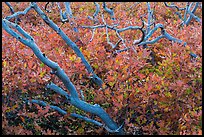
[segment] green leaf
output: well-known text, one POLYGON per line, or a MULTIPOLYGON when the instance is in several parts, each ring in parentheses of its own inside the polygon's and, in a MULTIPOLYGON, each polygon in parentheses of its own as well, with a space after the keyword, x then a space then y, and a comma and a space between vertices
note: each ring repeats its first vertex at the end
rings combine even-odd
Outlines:
POLYGON ((126 98, 127 98, 127 95, 129 95, 125 92, 123 97, 126 98))
POLYGON ((116 82, 109 82, 109 85, 112 87, 115 83, 116 82))
POLYGON ((139 93, 140 92, 137 88, 135 89, 136 93, 139 93))
POLYGON ((77 132, 80 134, 84 133, 84 128, 80 127, 81 128, 78 128, 77 132))
POLYGON ((168 97, 172 97, 172 96, 170 92, 167 92, 164 94, 168 97))
POLYGON ((189 89, 186 89, 186 94, 188 94, 188 96, 191 92, 192 94, 192 92, 191 88, 187 88, 189 89))
POLYGON ((44 67, 44 63, 42 63, 41 62, 40 67, 44 67))
POLYGON ((137 116, 136 121, 139 125, 141 122, 140 123, 140 118, 138 117, 137 116))
POLYGON ((96 64, 95 64, 92 66, 96 69, 98 69, 98 65, 96 64))

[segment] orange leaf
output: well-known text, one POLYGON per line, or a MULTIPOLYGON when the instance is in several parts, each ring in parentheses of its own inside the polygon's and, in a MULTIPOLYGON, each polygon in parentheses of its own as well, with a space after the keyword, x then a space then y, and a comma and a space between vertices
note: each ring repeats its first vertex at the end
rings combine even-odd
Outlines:
POLYGON ((145 77, 145 75, 141 73, 136 74, 138 75, 140 79, 146 78, 145 77))
POLYGON ((20 116, 21 119, 24 124, 25 122, 25 121, 24 117, 20 116))
POLYGON ((119 99, 117 100, 123 101, 123 94, 121 94, 117 97, 119 99))
POLYGON ((149 96, 151 97, 150 98, 154 99, 158 98, 158 95, 157 94, 153 94, 149 96))
POLYGON ((115 80, 113 76, 108 75, 107 78, 108 83, 109 82, 113 82, 115 80))
POLYGON ((31 70, 33 66, 33 62, 31 61, 28 62, 28 66, 31 70))
POLYGON ((198 134, 198 135, 202 135, 202 130, 199 129, 198 134))

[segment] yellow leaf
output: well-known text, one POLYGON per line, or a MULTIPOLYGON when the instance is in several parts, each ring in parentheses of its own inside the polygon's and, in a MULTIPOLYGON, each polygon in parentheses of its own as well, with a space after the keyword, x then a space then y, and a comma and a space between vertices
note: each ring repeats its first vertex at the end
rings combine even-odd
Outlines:
POLYGON ((36 79, 32 78, 31 77, 30 82, 34 83, 35 81, 36 83, 36 79))
POLYGON ((40 75, 38 76, 43 77, 45 75, 46 71, 40 72, 40 75))
POLYGON ((12 105, 11 111, 15 110, 18 106, 18 104, 17 104, 13 106, 12 105))
POLYGON ((7 63, 4 59, 3 64, 3 66, 6 67, 7 63))
POLYGON ((6 111, 6 112, 10 112, 11 110, 9 107, 6 111))
POLYGON ((187 52, 188 51, 190 50, 190 46, 187 45, 186 48, 187 52))
POLYGON ((9 108, 5 111, 8 112, 15 110, 18 106, 18 104, 15 105, 11 107, 7 107, 9 108))
POLYGON ((83 8, 79 8, 79 11, 83 11, 83 8))
POLYGON ((186 129, 187 127, 186 126, 182 126, 181 129, 182 130, 186 129))
POLYGON ((27 66, 26 62, 25 64, 24 62, 24 68, 28 67, 27 66))
POLYGON ((76 55, 70 55, 69 58, 71 61, 75 61, 76 57, 76 55))
POLYGON ((178 54, 175 53, 173 53, 172 56, 174 57, 178 54))
POLYGON ((76 63, 80 63, 81 62, 81 58, 77 57, 76 57, 75 61, 76 63))
POLYGON ((168 112, 169 110, 169 108, 165 108, 164 111, 164 112, 168 112))
POLYGON ((82 47, 80 47, 80 51, 82 52, 82 47))

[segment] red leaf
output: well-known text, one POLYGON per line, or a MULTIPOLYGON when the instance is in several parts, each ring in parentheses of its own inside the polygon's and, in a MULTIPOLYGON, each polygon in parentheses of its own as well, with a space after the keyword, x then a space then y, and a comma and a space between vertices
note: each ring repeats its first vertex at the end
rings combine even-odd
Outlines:
POLYGON ((178 87, 183 87, 181 86, 185 83, 183 81, 179 80, 176 82, 178 87))

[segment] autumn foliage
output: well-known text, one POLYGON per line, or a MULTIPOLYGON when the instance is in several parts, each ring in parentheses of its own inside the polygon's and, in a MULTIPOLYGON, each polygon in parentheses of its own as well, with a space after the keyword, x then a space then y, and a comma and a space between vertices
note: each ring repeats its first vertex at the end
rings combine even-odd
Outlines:
MULTIPOLYGON (((68 23, 63 24, 60 20, 59 11, 55 8, 48 14, 49 18, 61 28, 71 40, 75 42, 87 60, 93 68, 95 73, 104 81, 103 90, 92 82, 89 78, 90 77, 84 65, 71 48, 67 46, 60 36, 46 24, 42 20, 37 13, 32 10, 25 15, 20 15, 21 22, 18 24, 31 35, 43 53, 58 64, 65 72, 76 87, 78 91, 82 90, 86 101, 91 104, 98 103, 119 125, 125 122, 124 129, 127 134, 135 134, 139 132, 150 135, 156 134, 160 135, 173 134, 177 135, 196 134, 202 134, 202 27, 202 23, 198 23, 193 18, 188 26, 178 27, 181 22, 172 9, 167 8, 163 3, 151 3, 155 10, 156 22, 164 25, 167 32, 177 38, 187 42, 187 47, 163 38, 154 44, 148 44, 149 48, 145 48, 135 45, 134 48, 114 55, 106 41, 106 32, 105 28, 96 28, 93 40, 89 42, 92 37, 92 30, 80 26, 94 25, 93 21, 89 20, 87 16, 92 16, 95 10, 94 3, 81 3, 73 2, 71 4, 72 10, 79 33, 75 33, 72 26, 68 23), (193 59, 189 54, 191 52, 195 53, 199 57, 193 59), (153 64, 150 54, 154 54, 155 59, 153 64)), ((57 77, 50 74, 50 68, 46 66, 33 54, 32 50, 15 39, 2 28, 2 134, 30 134, 28 135, 51 134, 108 134, 104 129, 79 119, 70 118, 69 115, 63 116, 47 107, 42 107, 36 104, 26 105, 24 98, 40 99, 67 110, 68 114, 72 112, 76 112, 80 114, 85 114, 84 112, 66 103, 64 98, 52 91, 45 88, 47 84, 51 81, 59 85, 68 92, 62 83, 57 77)), ((141 26, 141 21, 139 16, 147 12, 147 6, 143 2, 129 9, 134 2, 122 3, 107 3, 107 6, 113 7, 115 13, 115 17, 120 23, 119 28, 123 28, 130 25, 135 26, 141 26)), ((121 33, 127 47, 132 47, 133 39, 138 39, 141 35, 139 31, 129 30, 121 33)), ((10 2, 15 11, 22 11, 30 4, 26 2, 15 3, 10 2)), ((8 7, 2 2, 2 14, 3 18, 11 14, 8 7)), ((114 31, 109 31, 109 37, 112 43, 117 43, 118 38, 114 31)), ((108 14, 104 13, 104 17, 107 24, 115 23, 108 14)), ((198 8, 195 14, 202 19, 202 8, 198 8)), ((150 39, 156 38, 160 32, 156 31, 150 39)), ((44 8, 45 2, 39 2, 38 5, 44 8)), ((123 49, 123 45, 119 45, 118 49, 123 49)), ((183 2, 176 5, 182 6, 183 2)), ((99 22, 103 22, 99 16, 99 22)), ((91 117, 91 113, 86 115, 91 117)))

